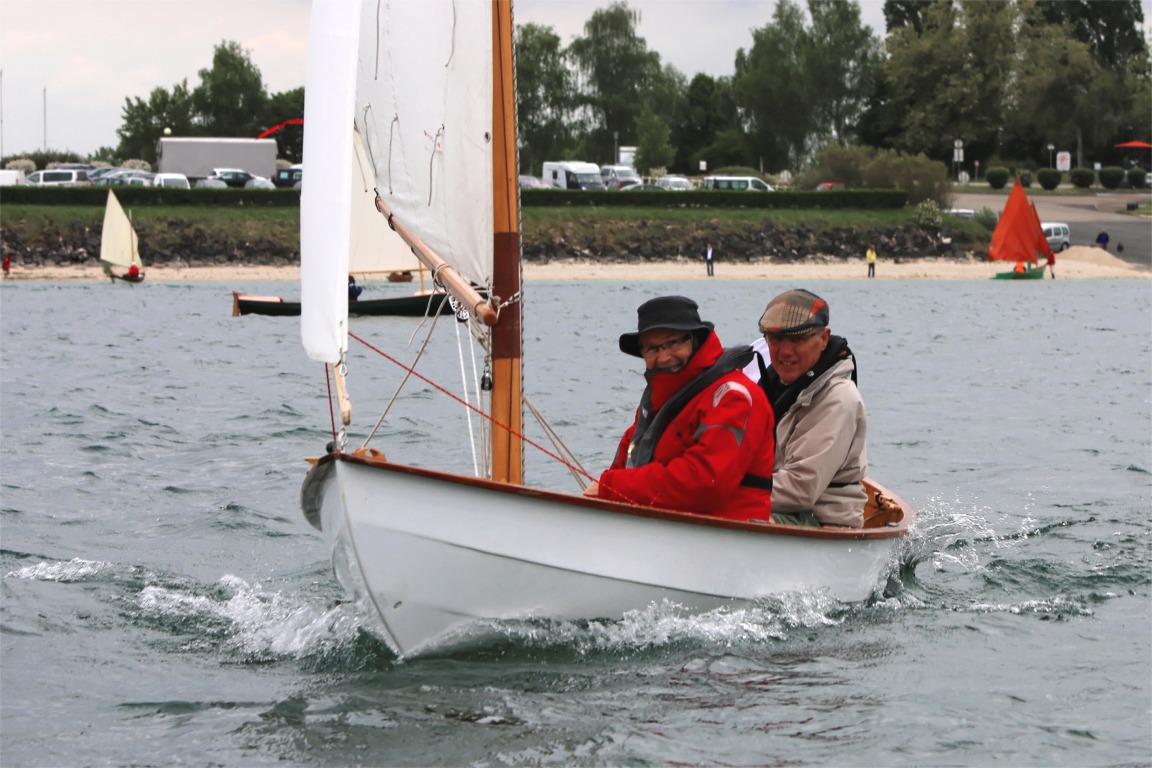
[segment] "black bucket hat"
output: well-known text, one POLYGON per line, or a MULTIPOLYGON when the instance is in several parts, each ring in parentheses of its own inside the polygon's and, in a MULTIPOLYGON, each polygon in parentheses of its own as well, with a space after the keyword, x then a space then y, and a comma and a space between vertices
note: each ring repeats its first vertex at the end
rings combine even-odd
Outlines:
POLYGON ((697 337, 711 332, 714 327, 713 323, 700 320, 697 303, 688 298, 680 296, 665 296, 652 299, 642 304, 638 309, 638 328, 636 332, 622 334, 619 339, 619 347, 622 352, 637 357, 641 357, 638 338, 641 333, 653 329, 661 328, 690 331, 697 337))

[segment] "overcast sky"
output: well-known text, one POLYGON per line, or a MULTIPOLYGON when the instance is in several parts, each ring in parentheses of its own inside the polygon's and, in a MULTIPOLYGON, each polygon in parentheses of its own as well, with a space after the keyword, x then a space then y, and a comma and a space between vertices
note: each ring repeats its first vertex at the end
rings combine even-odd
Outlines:
MULTIPOLYGON (((84 156, 103 146, 116 146, 125 98, 147 98, 154 87, 171 88, 185 79, 191 89, 199 83, 198 70, 210 67, 214 47, 225 40, 238 42, 259 70, 271 94, 303 86, 309 0, 0 0, 0 154, 7 156, 38 149, 71 150, 84 156)), ((731 75, 736 49, 751 47, 750 30, 768 23, 776 0, 629 0, 628 5, 641 13, 638 32, 661 57, 689 77, 701 71, 713 75, 731 75)), ((596 9, 607 7, 611 0, 514 0, 515 22, 534 22, 553 27, 566 45, 583 32, 583 25, 596 9)), ((883 36, 882 0, 860 0, 863 22, 883 36)))

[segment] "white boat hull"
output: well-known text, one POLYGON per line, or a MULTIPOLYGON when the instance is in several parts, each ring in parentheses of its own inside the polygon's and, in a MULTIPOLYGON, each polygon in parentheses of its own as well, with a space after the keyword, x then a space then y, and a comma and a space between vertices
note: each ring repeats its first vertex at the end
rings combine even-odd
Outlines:
POLYGON ((741 523, 604 502, 389 464, 381 461, 341 455, 327 457, 311 471, 302 491, 305 511, 331 543, 338 576, 350 592, 364 591, 380 615, 384 632, 397 654, 408 655, 470 635, 477 622, 533 618, 620 619, 627 613, 667 599, 692 613, 749 603, 763 597, 807 589, 823 589, 841 601, 862 601, 871 595, 892 559, 893 550, 911 520, 867 532, 741 523))

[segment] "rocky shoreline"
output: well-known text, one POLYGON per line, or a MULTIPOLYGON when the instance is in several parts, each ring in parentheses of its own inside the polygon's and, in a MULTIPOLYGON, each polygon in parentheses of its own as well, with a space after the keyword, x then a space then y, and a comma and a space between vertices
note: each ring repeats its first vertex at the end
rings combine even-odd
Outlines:
MULTIPOLYGON (((913 226, 898 226, 859 230, 839 227, 820 232, 805 225, 755 224, 709 220, 691 226, 673 225, 654 220, 635 222, 570 222, 550 227, 527 227, 522 237, 525 264, 576 262, 610 265, 658 263, 701 258, 707 243, 712 242, 718 263, 755 264, 816 264, 839 263, 862 257, 869 243, 875 243, 881 256, 896 262, 932 257, 968 262, 981 260, 984 254, 966 249, 943 233, 913 226)), ((299 265, 298 243, 270 239, 240 240, 223 231, 211 231, 176 218, 137 224, 142 259, 147 266, 174 268, 234 267, 285 267, 299 265)), ((28 268, 97 265, 101 232, 80 222, 37 227, 18 221, 6 223, 0 234, 0 247, 15 265, 28 268)))

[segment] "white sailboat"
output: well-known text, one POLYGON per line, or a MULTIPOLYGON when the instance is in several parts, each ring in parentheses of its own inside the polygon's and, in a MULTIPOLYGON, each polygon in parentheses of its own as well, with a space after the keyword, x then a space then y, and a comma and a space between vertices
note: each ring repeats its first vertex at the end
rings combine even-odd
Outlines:
POLYGON ((341 420, 329 452, 313 463, 300 492, 304 514, 326 537, 340 581, 375 608, 387 643, 402 657, 478 636, 500 621, 533 618, 620 620, 626 612, 669 600, 690 612, 745 605, 769 596, 804 589, 823 589, 842 601, 859 601, 871 596, 914 517, 908 505, 871 482, 865 529, 805 528, 741 522, 593 499, 529 487, 522 478, 520 275, 511 10, 510 0, 454 2, 447 0, 313 0, 309 40, 304 153, 310 173, 302 198, 302 339, 307 355, 330 366, 341 420), (470 327, 491 363, 493 386, 485 406, 492 420, 490 470, 483 478, 388 462, 375 448, 347 448, 345 434, 353 413, 343 374, 348 364, 347 262, 353 156, 345 135, 353 115, 374 169, 379 211, 471 315, 470 327))
POLYGON ((143 265, 138 250, 138 238, 131 221, 113 191, 109 188, 101 235, 100 259, 105 271, 113 281, 120 280, 133 283, 140 282, 144 279, 143 265), (116 274, 115 268, 123 269, 124 273, 116 274))

